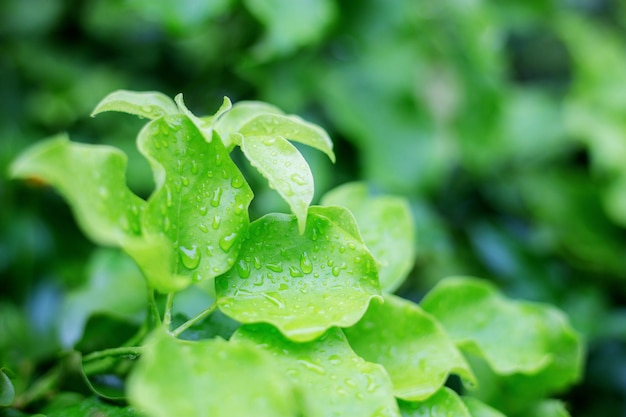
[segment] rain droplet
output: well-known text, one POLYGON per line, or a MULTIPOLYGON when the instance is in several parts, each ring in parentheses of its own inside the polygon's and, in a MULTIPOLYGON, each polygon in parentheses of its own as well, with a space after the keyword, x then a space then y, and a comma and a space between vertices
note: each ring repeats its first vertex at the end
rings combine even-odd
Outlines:
POLYGON ((269 269, 274 272, 281 273, 279 272, 283 272, 283 268, 282 263, 278 262, 279 263, 267 263, 266 266, 269 269))
POLYGON ((337 365, 341 363, 341 359, 339 355, 332 355, 328 357, 329 362, 333 365, 337 365))
POLYGON ((234 232, 230 234, 222 237, 219 241, 219 245, 221 249, 225 252, 231 251, 230 250, 235 242, 236 241, 237 233, 234 232))
POLYGON ((311 362, 303 359, 299 359, 298 362, 300 364, 309 370, 319 374, 322 375, 326 374, 326 370, 321 366, 311 362))
POLYGON ((172 207, 173 203, 172 194, 170 187, 166 186, 164 186, 166 195, 166 206, 168 207, 172 207))
POLYGON ((179 246, 179 252, 180 258, 184 266, 188 269, 193 269, 197 268, 200 262, 201 255, 196 245, 194 245, 190 248, 183 246, 179 246))
POLYGON ((349 242, 347 245, 349 249, 353 250, 357 247, 356 246, 353 242, 349 242))
POLYGON ((200 214, 203 216, 205 216, 208 212, 208 207, 206 206, 200 206, 198 209, 200 214))
POLYGON ((259 258, 255 256, 254 259, 254 266, 256 269, 260 269, 262 264, 261 263, 261 262, 259 258))
POLYGON ((166 232, 170 229, 171 225, 171 223, 169 217, 164 217, 163 222, 163 227, 166 232))
POLYGON ((215 231, 216 230, 220 227, 221 221, 221 217, 218 215, 216 215, 213 220, 212 223, 212 227, 215 231))
POLYGON ((210 178, 212 178, 214 174, 213 171, 209 170, 208 172, 207 170, 207 176, 210 178))
POLYGON ((215 207, 219 206, 221 198, 223 192, 222 188, 219 187, 215 189, 214 194, 210 202, 211 206, 215 207))
POLYGON ((151 113, 153 110, 152 106, 142 106, 141 109, 144 113, 151 113))
POLYGON ((202 232, 207 233, 208 231, 208 229, 206 225, 204 224, 199 224, 199 228, 202 232))
POLYGON ((216 153, 215 158, 215 165, 217 166, 221 166, 223 162, 222 154, 216 153))
POLYGON ((240 260, 236 265, 237 272, 240 278, 245 279, 249 277, 250 275, 251 270, 250 268, 250 264, 244 260, 240 260))
POLYGON ((188 186, 189 185, 189 181, 187 177, 183 176, 181 177, 181 181, 184 186, 188 186))
POLYGON ((299 174, 295 173, 290 176, 291 180, 297 184, 302 186, 307 184, 307 182, 304 177, 303 177, 299 174))
POLYGON ((303 273, 307 274, 312 272, 313 268, 312 262, 311 261, 308 256, 307 252, 303 252, 300 259, 300 266, 303 273))
POLYGON ((231 186, 234 188, 238 189, 242 187, 244 183, 243 177, 242 177, 239 175, 234 175, 231 181, 231 186))
POLYGON ((244 205, 240 203, 236 205, 234 210, 235 214, 239 215, 243 213, 244 211, 244 205))
POLYGON ((277 140, 273 137, 265 137, 262 142, 263 142, 264 145, 269 146, 273 145, 276 141, 277 140))
POLYGON ((298 268, 294 266, 290 266, 289 268, 289 272, 290 276, 295 278, 300 277, 301 277, 304 275, 302 271, 298 268))
POLYGON ((264 277, 262 274, 259 274, 257 277, 257 278, 253 283, 254 286, 262 286, 264 283, 265 278, 264 277))

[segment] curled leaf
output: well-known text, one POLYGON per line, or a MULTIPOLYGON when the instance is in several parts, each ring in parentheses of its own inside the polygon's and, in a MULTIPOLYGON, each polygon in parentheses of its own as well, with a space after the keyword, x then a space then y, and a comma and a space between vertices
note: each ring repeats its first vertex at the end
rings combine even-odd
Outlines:
POLYGON ((109 111, 123 112, 151 119, 156 119, 165 115, 178 113, 178 108, 172 99, 165 95, 159 92, 138 92, 122 90, 118 90, 109 94, 97 104, 91 115, 93 117, 101 113, 109 111))

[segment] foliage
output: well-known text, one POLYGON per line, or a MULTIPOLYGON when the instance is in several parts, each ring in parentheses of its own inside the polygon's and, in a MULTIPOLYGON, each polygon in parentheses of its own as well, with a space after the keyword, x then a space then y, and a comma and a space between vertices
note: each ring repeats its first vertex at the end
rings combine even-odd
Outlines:
MULTIPOLYGON (((146 201, 137 196, 125 184, 126 159, 122 152, 109 146, 73 143, 64 136, 44 140, 24 152, 10 165, 11 176, 52 184, 68 200, 84 232, 98 244, 118 247, 134 260, 146 280, 148 311, 134 336, 121 345, 95 349, 81 358, 80 372, 95 395, 111 399, 121 397, 101 382, 104 378, 122 383, 132 409, 114 409, 113 413, 138 413, 145 416, 296 415, 317 416, 355 414, 366 416, 420 415, 424 409, 471 413, 457 394, 443 387, 451 374, 461 376, 468 396, 480 382, 462 352, 478 355, 514 396, 470 400, 476 416, 490 409, 489 402, 520 416, 577 380, 581 371, 581 341, 560 313, 547 306, 506 300, 486 284, 470 279, 445 279, 419 305, 388 293, 405 279, 412 256, 413 228, 410 212, 402 200, 386 196, 370 197, 362 184, 348 184, 324 197, 326 204, 345 202, 356 214, 339 205, 310 206, 314 182, 307 163, 287 138, 320 149, 333 159, 332 142, 321 128, 261 103, 231 104, 228 98, 212 117, 197 117, 187 109, 180 94, 172 102, 162 94, 117 91, 104 98, 93 113, 121 111, 150 119, 137 136, 137 145, 152 167, 156 187, 146 201), (237 146, 289 205, 293 214, 270 213, 250 223, 247 214, 253 192, 229 153, 237 146), (231 334, 192 340, 181 337, 217 310, 238 323, 231 334), (192 290, 204 294, 202 309, 177 326, 173 326, 174 307, 185 300, 175 295, 192 290), (524 391, 523 407, 519 407, 518 391, 524 391), (503 343, 514 325, 516 336, 503 343)), ((140 288, 131 280, 137 275, 122 258, 107 253, 94 260, 93 280, 66 301, 63 328, 67 345, 80 351, 75 334, 81 334, 87 317, 99 311, 120 314, 141 311, 140 288)), ((13 404, 13 386, 3 372, 3 402, 13 404)), ((19 407, 32 406, 27 395, 15 399, 19 407)), ((69 406, 81 410, 94 401, 89 399, 69 406)))

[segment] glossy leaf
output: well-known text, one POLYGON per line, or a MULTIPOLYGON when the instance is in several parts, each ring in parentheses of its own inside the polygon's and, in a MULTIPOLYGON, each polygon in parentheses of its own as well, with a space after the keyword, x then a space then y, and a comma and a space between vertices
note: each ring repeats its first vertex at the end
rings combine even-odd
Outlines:
POLYGON ((455 392, 448 388, 443 387, 426 400, 418 402, 412 402, 400 401, 399 404, 403 417, 447 417, 451 416, 458 417, 478 417, 471 414, 462 400, 455 392))
POLYGON ((425 312, 416 304, 392 295, 385 295, 384 303, 374 301, 370 305, 368 311, 359 322, 344 331, 353 349, 366 360, 383 365, 391 377, 396 397, 409 401, 419 401, 428 398, 441 388, 451 373, 458 374, 471 385, 475 384, 475 379, 467 363, 441 325, 429 314, 425 312))
POLYGON ((266 137, 244 136, 241 145, 242 150, 253 166, 268 180, 270 187, 274 188, 289 205, 293 214, 297 217, 300 233, 304 232, 308 208, 314 195, 314 186, 313 177, 308 164, 297 148, 282 137, 266 137))
POLYGON ((151 119, 155 119, 165 115, 178 113, 178 108, 172 99, 165 95, 159 92, 139 92, 122 90, 118 90, 108 95, 98 103, 91 115, 93 117, 100 113, 110 111, 123 112, 151 119))
POLYGON ((127 240, 141 234, 140 218, 146 203, 130 191, 126 185, 125 175, 126 169, 126 155, 117 149, 107 146, 89 145, 70 142, 64 133, 37 144, 24 152, 13 162, 10 172, 13 177, 22 178, 36 178, 51 184, 65 197, 72 209, 79 225, 90 238, 99 244, 121 246, 127 240))
POLYGON ((0 407, 10 406, 13 402, 15 395, 15 390, 11 381, 8 376, 5 372, 4 368, 0 368, 0 407))
POLYGON ((213 138, 213 134, 214 120, 219 119, 223 114, 228 112, 232 108, 232 104, 228 97, 224 97, 222 104, 215 114, 211 116, 200 118, 194 115, 185 105, 182 94, 178 94, 175 98, 176 105, 177 105, 180 112, 189 118, 199 131, 203 134, 204 138, 207 142, 211 142, 213 138))
POLYGON ((285 115, 273 113, 266 113, 258 115, 250 120, 240 128, 239 133, 244 136, 275 137, 280 137, 307 145, 317 149, 323 152, 329 157, 332 162, 335 162, 335 156, 333 150, 333 144, 329 136, 323 129, 316 125, 305 121, 299 117, 294 115, 285 115))
POLYGON ((94 253, 90 260, 88 270, 88 281, 85 285, 70 292, 64 300, 59 319, 59 331, 62 344, 67 348, 71 347, 80 339, 87 319, 94 313, 104 313, 129 320, 138 320, 145 314, 146 300, 146 285, 143 277, 135 264, 130 258, 118 251, 102 249, 94 253))
POLYGON ((535 384, 545 385, 545 389, 558 389, 575 381, 580 376, 582 352, 579 338, 570 326, 562 313, 548 306, 534 303, 508 300, 501 296, 492 285, 486 282, 467 278, 449 278, 442 281, 426 295, 421 304, 423 308, 437 318, 460 347, 485 359, 496 373, 507 375, 517 373, 524 374, 530 378, 535 375, 535 384))
POLYGON ((137 411, 134 407, 128 406, 123 407, 104 402, 95 397, 90 397, 77 404, 45 414, 48 417, 83 417, 87 416, 100 417, 144 417, 144 415, 137 411))
MULTIPOLYGON (((181 115, 171 115, 151 122, 141 131, 138 140, 139 150, 149 159, 155 174, 156 189, 149 199, 143 219, 144 233, 148 236, 156 236, 155 240, 166 252, 147 251, 148 258, 140 258, 140 265, 151 264, 155 257, 160 257, 170 264, 165 271, 175 277, 183 277, 187 283, 214 277, 231 268, 248 225, 248 206, 252 198, 252 192, 220 140, 206 141, 201 133, 188 117, 181 115), (167 245, 158 242, 167 241, 167 245)), ((168 290, 159 281, 152 284, 159 289, 168 290)), ((135 260, 140 256, 135 252, 135 260)))
POLYGON ((233 145, 241 145, 241 140, 242 136, 239 132, 244 125, 252 119, 261 114, 283 114, 280 109, 267 103, 255 101, 242 101, 234 104, 231 109, 215 121, 215 129, 218 133, 227 148, 233 145))
MULTIPOLYGON (((270 214, 252 223, 250 229, 250 238, 244 242, 234 268, 216 279, 216 289, 220 309, 226 314, 243 323, 267 322, 274 325, 291 340, 308 341, 320 336, 331 326, 351 326, 360 319, 365 312, 370 300, 378 297, 379 291, 375 263, 365 246, 350 233, 326 217, 319 214, 324 208, 309 213, 305 234, 299 235, 296 218, 290 215, 270 214)), ((337 208, 328 209, 329 215, 337 208)))
POLYGON ((274 328, 266 324, 242 326, 233 336, 234 341, 244 340, 253 342, 262 349, 271 353, 276 363, 276 369, 291 379, 298 391, 303 415, 310 417, 341 416, 353 415, 367 417, 399 416, 397 404, 393 396, 392 384, 384 369, 380 365, 368 362, 355 354, 340 330, 335 328, 330 330, 318 339, 307 343, 296 343, 285 338, 274 328))
POLYGON ((296 416, 296 402, 292 385, 285 375, 276 368, 271 357, 253 346, 247 344, 227 342, 221 339, 213 339, 196 342, 178 340, 163 331, 158 330, 150 337, 144 348, 144 352, 128 379, 128 394, 130 403, 152 417, 202 417, 243 416, 253 414, 260 417, 296 416))
POLYGON ((365 243, 372 253, 379 265, 379 277, 382 290, 388 292, 394 292, 404 280, 414 265, 415 243, 415 229, 410 209, 406 201, 401 198, 387 195, 375 196, 369 196, 366 183, 348 183, 328 192, 322 199, 321 204, 326 205, 337 205, 346 207, 354 214, 365 243))

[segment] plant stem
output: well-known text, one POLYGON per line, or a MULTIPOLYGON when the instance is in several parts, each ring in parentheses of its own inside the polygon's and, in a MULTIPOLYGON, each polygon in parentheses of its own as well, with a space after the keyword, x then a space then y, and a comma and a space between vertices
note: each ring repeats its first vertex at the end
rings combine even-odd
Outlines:
POLYGON ((83 357, 83 362, 88 362, 107 357, 114 356, 130 355, 135 356, 140 355, 142 351, 142 346, 127 346, 129 347, 122 346, 124 347, 112 348, 93 352, 83 357))
POLYGON ((172 308, 173 304, 174 292, 171 292, 167 294, 167 296, 165 310, 163 319, 163 323, 165 326, 168 331, 171 323, 172 317, 172 308))
POLYGON ((183 332, 212 313, 217 309, 217 303, 215 303, 210 306, 201 312, 196 316, 190 319, 178 327, 174 330, 169 333, 175 337, 180 336, 183 332))
POLYGON ((154 293, 154 289, 150 287, 149 286, 147 290, 148 292, 148 301, 153 322, 155 324, 155 328, 161 325, 161 319, 157 304, 156 303, 155 295, 154 293))

